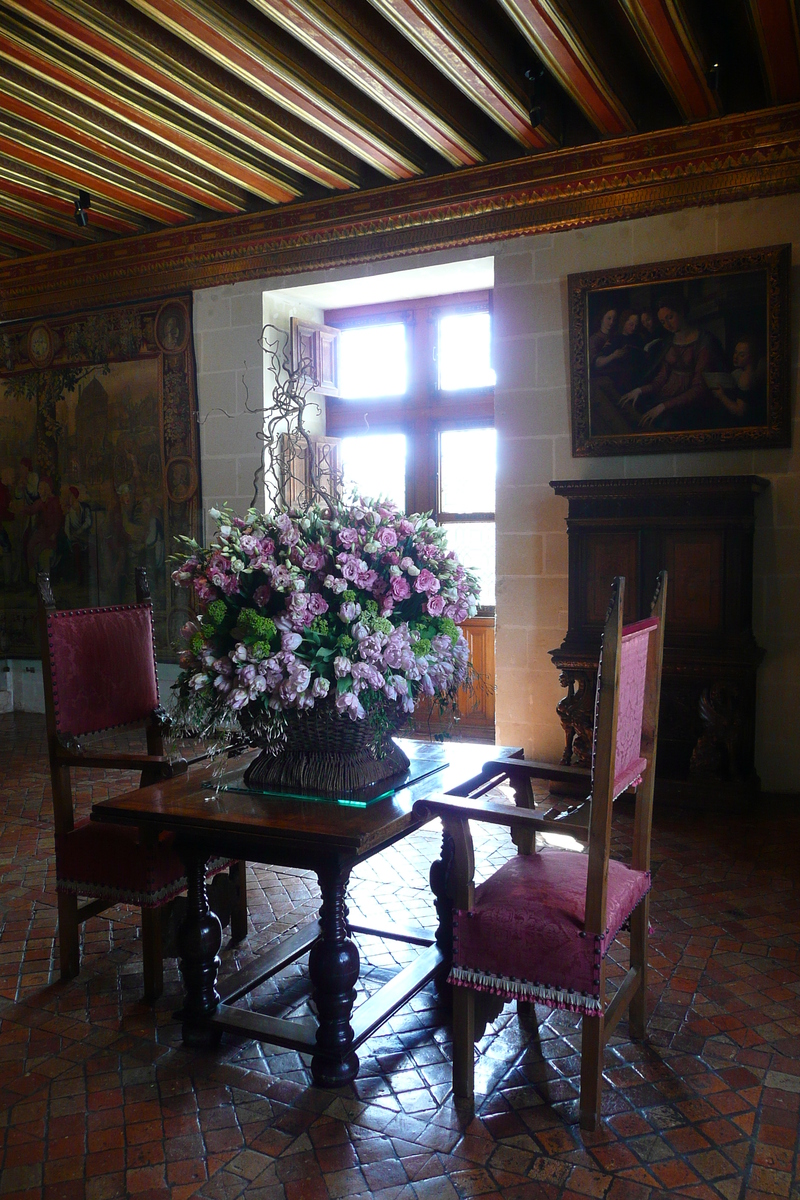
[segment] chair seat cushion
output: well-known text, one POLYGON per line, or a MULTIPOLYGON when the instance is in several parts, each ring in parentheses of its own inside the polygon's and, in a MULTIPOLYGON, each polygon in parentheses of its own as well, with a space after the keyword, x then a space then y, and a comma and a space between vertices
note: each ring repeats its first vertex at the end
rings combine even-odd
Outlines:
MULTIPOLYGON (((156 844, 143 844, 136 829, 84 821, 68 833, 56 836, 56 859, 57 891, 148 908, 161 907, 187 888, 187 881, 182 861, 174 848, 174 837, 170 834, 161 834, 156 844)), ((213 873, 230 865, 230 860, 217 858, 210 861, 208 871, 213 873)))
POLYGON ((650 888, 650 875, 613 860, 609 862, 607 928, 602 936, 584 934, 588 855, 562 850, 545 850, 536 854, 516 856, 476 889, 473 909, 454 913, 454 950, 450 982, 503 994, 509 999, 533 999, 548 1006, 595 1014, 602 1010, 599 985, 601 961, 625 921, 650 888))

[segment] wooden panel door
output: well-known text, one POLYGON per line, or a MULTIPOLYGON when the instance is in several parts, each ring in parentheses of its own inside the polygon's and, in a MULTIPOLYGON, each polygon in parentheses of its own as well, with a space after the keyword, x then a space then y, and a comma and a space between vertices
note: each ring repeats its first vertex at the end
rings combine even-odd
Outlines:
POLYGON ((428 700, 418 703, 411 725, 403 731, 412 736, 428 737, 444 731, 454 740, 472 740, 494 743, 495 735, 495 616, 484 616, 465 621, 462 627, 470 648, 470 660, 477 676, 472 687, 460 689, 458 696, 458 720, 454 723, 449 714, 443 717, 439 713, 437 704, 428 700))
POLYGON ((665 559, 670 581, 666 620, 670 633, 723 634, 723 612, 722 597, 724 550, 724 532, 719 529, 669 531, 665 539, 665 559))

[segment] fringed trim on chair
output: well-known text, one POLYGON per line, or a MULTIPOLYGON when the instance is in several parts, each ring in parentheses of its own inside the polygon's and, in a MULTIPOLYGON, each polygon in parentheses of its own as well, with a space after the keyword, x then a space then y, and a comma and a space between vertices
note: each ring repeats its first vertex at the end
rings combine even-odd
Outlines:
MULTIPOLYGON (((101 899, 106 899, 111 903, 121 903, 143 908, 158 908, 164 906, 187 889, 188 880, 184 877, 172 881, 158 890, 144 892, 131 889, 113 887, 79 880, 57 879, 56 888, 57 893, 101 899)), ((211 876, 229 868, 235 860, 216 857, 207 864, 206 875, 211 876)))
POLYGON ((155 891, 142 892, 137 890, 100 885, 85 881, 64 879, 57 879, 56 889, 59 893, 107 900, 111 904, 126 904, 143 908, 159 908, 187 889, 187 881, 184 877, 175 881, 155 891))
POLYGON ((455 986, 468 986, 480 991, 487 991, 509 1000, 531 1000, 550 1007, 588 1015, 602 1015, 603 1007, 600 998, 569 990, 482 972, 470 968, 453 966, 447 981, 455 986))

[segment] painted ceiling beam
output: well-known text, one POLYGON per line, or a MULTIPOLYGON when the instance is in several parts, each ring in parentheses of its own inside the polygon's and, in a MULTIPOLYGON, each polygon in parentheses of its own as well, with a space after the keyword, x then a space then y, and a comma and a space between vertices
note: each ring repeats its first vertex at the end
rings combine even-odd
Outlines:
MULTIPOLYGON (((58 214, 67 214, 72 219, 76 192, 73 186, 28 165, 18 163, 0 154, 0 186, 5 197, 17 197, 25 207, 40 208, 58 214)), ((93 196, 91 221, 93 229, 99 227, 112 233, 123 234, 133 234, 147 232, 147 224, 141 219, 102 197, 93 196)))
POLYGON ((412 148, 401 146, 389 133, 343 96, 331 92, 310 73, 301 75, 296 64, 279 54, 273 45, 221 7, 208 0, 130 0, 138 10, 257 91, 345 147, 360 159, 391 179, 411 178, 421 173, 421 164, 414 160, 412 148))
POLYGON ((133 213, 138 213, 161 225, 179 225, 196 217, 196 208, 175 196, 167 197, 153 187, 145 188, 140 179, 128 175, 119 168, 115 169, 85 153, 76 151, 72 143, 66 143, 17 120, 9 121, 0 107, 0 152, 18 163, 36 168, 72 186, 77 194, 79 189, 111 199, 133 213))
POLYGON ((7 188, 0 189, 0 215, 26 223, 26 227, 59 237, 76 244, 106 240, 109 235, 94 222, 82 227, 77 225, 72 215, 73 207, 64 205, 59 212, 33 202, 29 198, 23 201, 17 196, 10 194, 7 188))
POLYGON ((82 53, 106 65, 136 83, 152 89, 159 97, 213 123, 218 129, 268 154, 290 170, 296 171, 321 185, 339 190, 356 186, 358 176, 357 159, 306 126, 307 137, 286 130, 300 128, 290 114, 283 115, 278 107, 264 105, 270 117, 259 112, 260 97, 253 98, 252 92, 200 56, 193 62, 186 53, 180 61, 152 35, 159 30, 140 28, 136 14, 105 3, 102 10, 80 0, 3 0, 5 6, 49 33, 57 36, 82 53))
POLYGON ((521 145, 531 149, 546 149, 555 145, 555 140, 543 125, 531 126, 528 106, 520 88, 497 63, 493 62, 487 50, 466 34, 466 24, 453 19, 453 14, 433 0, 370 0, 373 6, 389 21, 458 88, 521 145))
POLYGON ((689 121, 707 119, 721 114, 722 109, 718 98, 707 82, 707 72, 711 64, 706 63, 681 0, 621 0, 622 5, 639 40, 685 120, 689 121))
MULTIPOLYGON (((375 29, 367 30, 348 4, 335 5, 325 0, 249 0, 253 6, 283 28, 374 100, 455 166, 465 166, 483 161, 484 157, 474 146, 467 131, 459 126, 444 106, 437 103, 435 79, 423 79, 408 70, 407 62, 399 63, 397 54, 391 57, 375 45, 375 29)), ((404 59, 409 58, 407 46, 404 59)))
POLYGON ((0 108, 41 130, 81 148, 96 157, 159 185, 167 192, 182 196, 196 204, 221 213, 231 214, 244 211, 247 207, 241 196, 230 196, 230 190, 217 185, 210 187, 188 163, 181 163, 176 155, 164 153, 164 158, 154 153, 153 147, 132 146, 118 133, 102 126, 109 123, 98 114, 95 120, 85 112, 78 111, 78 105, 67 97, 58 100, 37 95, 34 89, 21 87, 18 82, 8 77, 9 69, 0 65, 0 108))
POLYGON ((18 221, 0 213, 0 240, 16 249, 36 254, 57 249, 64 244, 61 240, 47 233, 31 228, 27 221, 18 221))
POLYGON ((770 97, 775 104, 791 103, 800 99, 800 22, 797 5, 793 0, 747 0, 751 21, 756 33, 764 73, 770 97))
POLYGON ((636 131, 635 122, 610 83, 610 64, 598 63, 576 27, 552 0, 498 0, 527 40, 540 60, 594 127, 604 136, 618 136, 636 131))
POLYGON ((196 164, 216 173, 225 180, 271 202, 284 202, 297 197, 298 190, 268 168, 263 160, 258 164, 247 161, 247 153, 236 152, 229 137, 224 141, 210 128, 157 101, 125 80, 79 58, 63 46, 56 55, 52 40, 15 22, 11 17, 0 31, 0 60, 18 65, 32 78, 77 98, 97 111, 114 117, 126 126, 147 135, 167 147, 173 147, 196 164))

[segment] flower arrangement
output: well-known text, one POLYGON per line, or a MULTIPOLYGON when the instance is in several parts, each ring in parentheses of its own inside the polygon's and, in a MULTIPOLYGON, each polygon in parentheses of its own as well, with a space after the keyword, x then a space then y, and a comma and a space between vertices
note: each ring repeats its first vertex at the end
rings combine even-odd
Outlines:
POLYGON ((193 590, 199 614, 183 628, 182 671, 176 684, 183 721, 202 733, 266 725, 277 738, 287 717, 323 706, 355 722, 366 722, 376 730, 376 746, 387 729, 397 727, 422 695, 454 704, 456 692, 468 675, 468 648, 460 624, 477 610, 478 581, 446 547, 445 532, 426 515, 404 515, 389 501, 360 498, 304 503, 266 516, 251 509, 244 520, 226 511, 211 510, 218 529, 207 548, 187 539, 190 554, 173 573, 174 582, 193 590))

